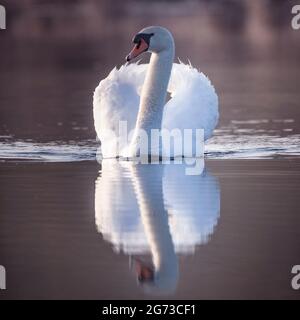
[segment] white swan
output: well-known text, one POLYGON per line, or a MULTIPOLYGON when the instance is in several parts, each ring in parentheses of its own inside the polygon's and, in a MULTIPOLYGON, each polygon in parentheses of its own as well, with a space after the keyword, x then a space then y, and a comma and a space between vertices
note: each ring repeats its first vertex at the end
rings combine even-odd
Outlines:
POLYGON ((208 78, 190 65, 173 63, 175 46, 171 33, 165 28, 155 26, 143 29, 133 39, 135 46, 127 57, 127 62, 147 51, 152 53, 149 65, 136 63, 123 65, 120 69, 114 68, 107 77, 101 81, 94 93, 93 107, 95 128, 101 143, 102 158, 119 157, 133 157, 144 154, 157 154, 161 156, 184 156, 184 144, 179 151, 165 150, 151 138, 151 129, 166 129, 170 130, 177 129, 184 135, 184 129, 193 129, 192 143, 193 153, 188 156, 195 156, 196 134, 195 129, 204 129, 204 140, 210 137, 218 121, 218 98, 214 88, 208 78), (124 128, 120 129, 120 121, 127 121, 127 132, 131 133, 122 142, 117 138, 124 135, 124 128), (141 136, 141 131, 145 132, 149 138, 146 149, 140 147, 144 142, 141 136), (167 91, 171 94, 171 98, 166 104, 167 91))

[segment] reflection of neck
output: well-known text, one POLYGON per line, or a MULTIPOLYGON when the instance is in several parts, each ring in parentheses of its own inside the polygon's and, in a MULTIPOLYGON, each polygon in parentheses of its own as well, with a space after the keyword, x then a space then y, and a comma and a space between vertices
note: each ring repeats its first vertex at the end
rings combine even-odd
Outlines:
POLYGON ((135 190, 140 208, 143 225, 153 258, 156 274, 156 286, 164 289, 173 290, 176 286, 178 274, 178 263, 168 223, 168 216, 164 206, 162 192, 162 179, 163 167, 160 165, 135 165, 133 168, 133 179, 135 190))

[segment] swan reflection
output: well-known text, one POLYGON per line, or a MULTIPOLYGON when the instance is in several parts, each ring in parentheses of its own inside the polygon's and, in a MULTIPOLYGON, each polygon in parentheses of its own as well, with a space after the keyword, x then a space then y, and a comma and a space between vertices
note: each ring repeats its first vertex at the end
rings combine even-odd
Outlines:
POLYGON ((207 171, 202 160, 202 174, 197 176, 186 175, 186 164, 154 164, 144 165, 128 161, 108 160, 103 160, 100 174, 96 181, 95 196, 95 218, 98 231, 102 234, 105 240, 111 243, 116 252, 123 252, 132 258, 139 282, 146 292, 157 293, 172 293, 176 288, 178 280, 178 261, 177 254, 193 254, 197 245, 207 242, 217 224, 220 212, 220 193, 218 180, 207 171), (151 253, 152 263, 147 263, 139 256, 151 253))

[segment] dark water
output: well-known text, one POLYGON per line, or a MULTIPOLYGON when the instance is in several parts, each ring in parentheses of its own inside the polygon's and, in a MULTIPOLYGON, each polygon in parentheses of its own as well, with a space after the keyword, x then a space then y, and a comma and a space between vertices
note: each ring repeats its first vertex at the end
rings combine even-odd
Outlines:
POLYGON ((137 284, 134 258, 151 263, 151 254, 164 253, 161 257, 167 265, 166 277, 171 278, 167 297, 178 298, 299 298, 299 293, 291 288, 291 267, 298 262, 300 245, 299 222, 299 172, 300 164, 298 160, 208 160, 201 176, 186 176, 178 167, 166 166, 153 166, 107 163, 101 167, 96 162, 68 163, 3 163, 0 169, 1 187, 1 262, 7 269, 7 290, 1 293, 1 298, 91 298, 95 299, 124 298, 150 298, 155 296, 147 294, 144 287, 137 284), (154 218, 149 220, 149 210, 156 208, 154 218), (157 244, 151 252, 147 239, 157 244), (177 262, 179 274, 173 272, 177 262), (169 246, 170 234, 174 245, 169 246))
POLYGON ((299 200, 300 162, 300 112, 299 69, 300 33, 290 28, 290 1, 227 1, 227 8, 216 1, 198 6, 191 2, 169 6, 171 2, 133 5, 131 1, 118 1, 118 7, 107 1, 99 2, 90 0, 83 3, 69 1, 64 6, 45 1, 38 5, 10 1, 9 29, 0 33, 1 58, 0 69, 0 262, 7 270, 7 291, 0 291, 0 299, 60 299, 64 298, 125 299, 151 298, 163 293, 166 298, 242 298, 286 298, 299 299, 300 293, 291 288, 291 268, 300 262, 299 200), (92 107, 93 90, 115 65, 121 65, 130 48, 132 35, 146 25, 164 25, 173 32, 176 43, 176 55, 186 62, 189 57, 191 63, 209 76, 216 88, 220 101, 220 121, 214 136, 206 145, 205 163, 200 161, 201 174, 196 176, 185 175, 185 164, 138 165, 131 162, 96 161, 96 153, 99 146, 93 126, 92 107), (140 284, 136 277, 141 271, 155 273, 156 281, 140 284))

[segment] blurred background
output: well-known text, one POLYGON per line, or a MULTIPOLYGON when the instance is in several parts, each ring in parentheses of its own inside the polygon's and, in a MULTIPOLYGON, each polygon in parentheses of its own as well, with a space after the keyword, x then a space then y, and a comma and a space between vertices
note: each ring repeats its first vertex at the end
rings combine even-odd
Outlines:
MULTIPOLYGON (((124 58, 130 49, 132 36, 142 28, 149 25, 161 25, 170 29, 176 41, 176 56, 186 63, 189 58, 193 65, 208 75, 214 84, 220 98, 220 121, 219 128, 228 127, 235 121, 262 119, 255 129, 280 130, 279 134, 299 133, 300 103, 299 85, 300 81, 299 59, 300 53, 300 31, 293 30, 291 26, 292 15, 291 9, 298 1, 280 0, 172 0, 166 1, 106 0, 1 0, 7 11, 7 29, 0 32, 1 57, 0 62, 0 135, 13 137, 17 139, 34 139, 38 141, 95 139, 92 115, 92 94, 101 79, 106 76, 113 67, 124 63, 124 58), (292 119, 287 128, 278 128, 278 122, 292 119)), ((146 54, 142 61, 147 62, 148 58, 146 54)))
MULTIPOLYGON (((95 86, 116 66, 121 66, 132 46, 131 39, 142 28, 149 25, 160 25, 169 29, 175 37, 176 55, 184 62, 189 62, 207 75, 215 86, 220 102, 220 121, 214 136, 206 146, 207 157, 206 168, 220 185, 220 216, 210 240, 189 257, 180 257, 180 281, 174 298, 184 299, 235 298, 288 298, 299 299, 299 293, 291 288, 291 267, 299 262, 300 238, 299 234, 300 112, 300 32, 291 28, 292 8, 299 0, 189 0, 183 1, 107 0, 0 0, 7 13, 7 30, 0 30, 0 193, 0 263, 7 268, 7 288, 2 298, 80 298, 105 299, 150 297, 142 294, 128 265, 128 256, 116 253, 95 229, 95 181, 106 175, 108 184, 97 192, 114 196, 112 202, 116 209, 124 207, 124 198, 131 202, 129 186, 120 187, 123 178, 104 169, 95 161, 96 135, 94 128, 92 103, 95 86)), ((196 204, 191 198, 177 197, 173 204, 179 203, 183 214, 196 204)), ((174 185, 181 187, 187 197, 195 192, 195 183, 184 184, 184 178, 178 183, 174 177, 174 185)), ((210 200, 209 185, 203 184, 202 192, 206 200, 210 200)), ((151 186, 158 192, 163 188, 150 180, 149 191, 151 186)), ((142 61, 147 62, 150 54, 145 54, 142 61)), ((135 212, 133 207, 128 207, 128 212, 135 212)))

